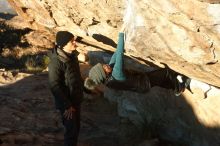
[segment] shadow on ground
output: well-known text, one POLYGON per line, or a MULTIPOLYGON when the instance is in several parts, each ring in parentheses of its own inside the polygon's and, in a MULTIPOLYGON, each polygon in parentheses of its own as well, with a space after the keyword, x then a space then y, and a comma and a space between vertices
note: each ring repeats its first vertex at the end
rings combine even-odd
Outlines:
MULTIPOLYGON (((160 93, 166 89, 156 89, 157 99, 153 96, 148 96, 144 103, 141 99, 139 102, 147 107, 145 112, 142 108, 142 112, 146 117, 145 126, 142 130, 146 133, 141 133, 139 129, 128 121, 125 123, 121 123, 121 119, 118 115, 117 110, 118 105, 109 103, 105 98, 98 96, 86 96, 86 97, 82 105, 81 132, 79 137, 79 141, 82 146, 137 146, 142 140, 149 139, 158 139, 158 143, 153 146, 192 146, 196 145, 205 146, 219 146, 220 127, 209 128, 199 122, 192 108, 183 96, 176 97, 174 96, 169 96, 165 97, 160 93)), ((0 88, 0 141, 3 146, 22 146, 29 145, 36 146, 41 145, 54 146, 58 146, 62 145, 63 137, 63 129, 60 118, 59 112, 55 110, 53 98, 49 90, 47 73, 30 74, 14 73, 12 78, 19 80, 11 84, 1 85, 0 88)), ((135 97, 136 93, 129 92, 127 97, 132 96, 136 101, 142 98, 140 97, 135 97)), ((7 80, 7 75, 1 76, 7 80)), ((155 90, 153 87, 149 94, 155 90)))
MULTIPOLYGON (((17 82, 0 87, 0 138, 2 145, 0 146, 24 146, 28 145, 35 146, 43 145, 52 146, 61 146, 62 144, 64 131, 61 122, 59 112, 55 110, 53 98, 49 90, 47 73, 42 73, 33 75, 18 73, 19 74, 13 73, 14 78, 18 79, 22 76, 23 78, 17 82)), ((85 98, 82 106, 81 129, 79 140, 80 146, 126 146, 131 146, 137 136, 135 133, 135 127, 130 123, 124 124, 120 124, 120 119, 117 115, 116 104, 111 104, 104 98, 100 96, 94 96, 91 98, 85 98), (126 133, 127 130, 130 133, 126 133)), ((8 78, 4 75, 6 79, 8 78)))

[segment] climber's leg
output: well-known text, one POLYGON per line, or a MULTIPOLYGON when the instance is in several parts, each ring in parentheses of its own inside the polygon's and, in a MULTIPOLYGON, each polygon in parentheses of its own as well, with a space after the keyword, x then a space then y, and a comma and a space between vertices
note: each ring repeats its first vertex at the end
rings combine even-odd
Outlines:
POLYGON ((109 65, 110 65, 114 64, 113 71, 112 70, 112 75, 114 78, 115 79, 120 81, 124 81, 126 78, 124 73, 123 64, 124 64, 123 62, 124 42, 124 33, 119 33, 119 35, 117 47, 116 51, 113 55, 109 63, 109 65))

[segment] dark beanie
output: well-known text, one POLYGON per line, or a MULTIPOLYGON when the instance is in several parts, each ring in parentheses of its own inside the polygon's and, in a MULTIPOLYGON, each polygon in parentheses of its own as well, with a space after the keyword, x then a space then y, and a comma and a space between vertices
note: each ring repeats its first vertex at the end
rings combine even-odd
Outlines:
POLYGON ((99 63, 97 64, 91 68, 89 74, 89 78, 94 81, 96 85, 100 84, 106 79, 106 75, 103 68, 102 64, 99 63))
POLYGON ((70 41, 74 38, 74 35, 71 33, 67 31, 59 31, 58 33, 57 31, 56 38, 56 45, 60 47, 61 48, 62 48, 70 41))

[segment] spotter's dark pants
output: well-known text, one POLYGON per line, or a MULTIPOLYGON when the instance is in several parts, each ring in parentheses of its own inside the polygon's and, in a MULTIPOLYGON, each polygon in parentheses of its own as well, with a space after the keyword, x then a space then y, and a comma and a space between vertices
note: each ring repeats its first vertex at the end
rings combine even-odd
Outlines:
POLYGON ((64 146, 77 146, 77 142, 80 128, 80 106, 76 107, 75 106, 76 111, 71 120, 70 118, 69 120, 65 118, 63 114, 64 114, 64 110, 60 110, 62 118, 62 121, 65 129, 64 136, 64 146))

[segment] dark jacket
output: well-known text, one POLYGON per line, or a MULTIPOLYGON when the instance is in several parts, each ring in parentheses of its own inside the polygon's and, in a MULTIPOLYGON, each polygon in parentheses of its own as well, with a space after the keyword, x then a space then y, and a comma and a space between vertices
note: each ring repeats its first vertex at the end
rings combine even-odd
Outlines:
POLYGON ((151 87, 150 81, 147 74, 145 73, 140 73, 129 71, 125 71, 126 79, 127 80, 121 81, 115 80, 113 76, 110 76, 110 77, 106 79, 105 83, 107 87, 112 88, 118 90, 127 90, 131 91, 144 93, 145 92, 149 91, 151 87))
POLYGON ((78 56, 78 52, 75 51, 74 53, 70 54, 65 53, 63 50, 55 48, 48 54, 50 58, 50 62, 48 67, 49 69, 49 85, 52 93, 55 98, 55 100, 56 108, 61 109, 63 110, 68 108, 71 106, 79 106, 82 101, 83 97, 83 81, 80 72, 79 64, 77 56, 78 56))

